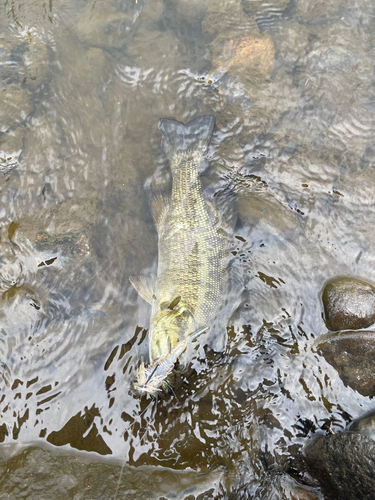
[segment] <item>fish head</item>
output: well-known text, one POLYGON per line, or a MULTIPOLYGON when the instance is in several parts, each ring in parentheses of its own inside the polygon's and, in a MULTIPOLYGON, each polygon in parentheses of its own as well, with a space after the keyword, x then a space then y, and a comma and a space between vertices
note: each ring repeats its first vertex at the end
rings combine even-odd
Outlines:
POLYGON ((194 320, 193 316, 187 307, 180 303, 172 309, 166 307, 162 304, 157 312, 154 316, 150 326, 150 362, 152 363, 158 359, 168 354, 180 340, 184 339, 189 332, 191 332, 194 326, 194 320))

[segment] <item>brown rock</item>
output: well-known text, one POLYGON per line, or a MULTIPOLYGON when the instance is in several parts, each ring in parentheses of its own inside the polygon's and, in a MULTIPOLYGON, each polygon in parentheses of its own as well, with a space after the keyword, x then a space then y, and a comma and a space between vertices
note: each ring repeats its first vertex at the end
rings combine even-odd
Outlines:
POLYGON ((326 323, 329 330, 333 331, 354 329, 354 330, 366 328, 372 325, 375 321, 375 288, 370 284, 354 278, 337 278, 327 283, 323 291, 323 301, 326 323))
POLYGON ((241 68, 246 68, 250 67, 256 70, 263 75, 268 75, 272 70, 274 62, 275 52, 271 39, 260 36, 258 37, 252 36, 240 38, 233 38, 229 39, 221 34, 211 45, 211 62, 214 67, 222 71, 235 70, 241 68))

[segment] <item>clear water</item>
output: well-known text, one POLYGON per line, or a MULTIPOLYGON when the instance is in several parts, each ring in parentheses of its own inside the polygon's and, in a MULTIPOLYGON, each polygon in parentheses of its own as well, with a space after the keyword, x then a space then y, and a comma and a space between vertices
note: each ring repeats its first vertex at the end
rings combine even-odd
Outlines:
POLYGON ((344 429, 349 421, 372 409, 374 403, 343 384, 335 370, 316 351, 316 340, 327 331, 322 316, 321 292, 326 280, 338 275, 358 276, 375 283, 373 206, 374 202, 374 53, 375 13, 372 2, 336 0, 204 1, 7 1, 0 5, 0 360, 3 365, 0 388, 0 435, 3 471, 0 498, 113 498, 123 462, 125 465, 117 498, 324 498, 294 469, 293 460, 312 434, 328 424, 335 433, 344 429), (229 185, 237 195, 238 221, 230 246, 230 287, 222 314, 213 327, 210 342, 196 350, 192 374, 173 395, 157 402, 136 398, 131 389, 136 367, 147 352, 147 329, 151 309, 130 286, 129 275, 157 269, 157 236, 148 206, 149 190, 171 188, 170 169, 160 147, 159 118, 168 116, 185 122, 200 114, 215 114, 217 122, 203 183, 211 192, 229 185), (251 38, 261 40, 260 65, 248 64, 251 38), (238 63, 229 64, 228 49, 239 39, 246 39, 238 63))

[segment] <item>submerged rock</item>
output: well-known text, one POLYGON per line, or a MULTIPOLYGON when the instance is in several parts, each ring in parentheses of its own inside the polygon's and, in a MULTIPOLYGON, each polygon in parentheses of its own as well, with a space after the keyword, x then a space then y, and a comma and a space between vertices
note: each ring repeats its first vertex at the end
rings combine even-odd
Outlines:
POLYGON ((305 25, 294 22, 285 22, 280 25, 279 31, 273 35, 273 41, 277 51, 277 57, 278 63, 283 69, 287 68, 293 71, 296 64, 301 57, 305 57, 306 55, 309 43, 309 33, 307 28, 305 25))
POLYGON ((328 436, 320 436, 314 439, 304 450, 306 460, 310 474, 318 480, 325 494, 331 498, 343 500, 373 500, 375 488, 375 444, 374 440, 362 434, 350 431, 328 436))
POLYGON ((202 24, 203 31, 206 36, 212 40, 217 36, 224 33, 232 32, 235 30, 239 33, 243 32, 244 28, 248 28, 251 24, 256 30, 256 21, 248 18, 244 12, 240 1, 226 0, 215 0, 209 4, 205 17, 202 24))
POLYGON ((363 331, 361 332, 350 332, 332 336, 326 341, 319 345, 318 351, 337 371, 344 384, 350 387, 365 396, 375 396, 375 375, 374 371, 375 361, 375 331, 363 331))
POLYGON ((352 422, 349 428, 349 430, 354 432, 358 432, 367 436, 374 440, 375 440, 375 410, 370 412, 352 422))
POLYGON ((19 42, 14 40, 11 36, 5 34, 5 29, 0 35, 0 68, 1 86, 3 87, 14 84, 19 84, 25 77, 25 70, 22 58, 22 51, 19 42))
POLYGON ((47 44, 34 34, 29 33, 26 42, 26 49, 23 55, 23 59, 27 72, 26 84, 31 87, 36 87, 46 82, 49 71, 47 44))
POLYGON ((234 72, 246 68, 251 68, 266 77, 272 70, 274 62, 275 52, 272 40, 268 37, 260 34, 257 36, 235 36, 219 35, 212 43, 210 47, 211 64, 219 71, 229 71, 234 72))
POLYGON ((9 239, 18 249, 17 254, 21 260, 28 255, 32 255, 38 268, 51 265, 59 265, 64 264, 77 257, 82 257, 90 254, 90 229, 96 208, 94 201, 82 199, 84 200, 73 200, 56 206, 48 210, 44 210, 40 213, 35 213, 31 216, 25 216, 11 223, 8 231, 9 239))
POLYGON ((359 279, 342 277, 344 278, 336 278, 327 283, 323 291, 322 296, 327 327, 331 331, 345 330, 354 329, 354 330, 367 328, 375 322, 375 288, 370 284, 359 279))
POLYGON ((18 161, 20 156, 23 149, 23 141, 26 131, 24 127, 18 127, 15 131, 11 132, 0 137, 0 174, 7 174, 14 168, 18 165, 18 161))
POLYGON ((322 18, 328 18, 332 19, 334 15, 339 13, 339 9, 348 4, 348 0, 297 0, 296 5, 296 9, 297 13, 303 21, 308 22, 315 21, 322 18))
POLYGON ((300 60, 294 72, 294 80, 304 96, 313 100, 314 104, 331 113, 334 118, 336 114, 347 116, 355 112, 369 96, 371 63, 368 38, 361 32, 343 24, 337 24, 316 32, 309 46, 308 51, 300 60))
POLYGON ((93 6, 87 4, 72 22, 72 29, 80 40, 87 45, 108 49, 115 47, 118 48, 123 46, 130 33, 133 22, 134 11, 124 12, 118 10, 108 2, 104 1, 100 1, 93 6))
POLYGON ((23 122, 32 110, 32 106, 28 90, 19 87, 15 85, 12 85, 4 89, 0 90, 1 107, 0 124, 0 132, 6 132, 11 128, 18 125, 23 122))
POLYGON ((269 0, 265 3, 264 0, 242 0, 242 7, 246 14, 251 15, 257 15, 261 14, 265 11, 274 13, 275 12, 282 12, 288 4, 290 0, 269 0))
POLYGON ((197 22, 197 20, 202 19, 204 16, 208 7, 212 0, 191 0, 187 3, 186 0, 177 0, 172 4, 176 10, 177 15, 179 22, 197 22))
POLYGON ((144 29, 136 33, 132 41, 127 47, 129 55, 133 57, 136 63, 140 68, 145 69, 153 68, 157 59, 158 62, 158 68, 162 68, 164 65, 168 67, 176 64, 178 41, 172 34, 160 31, 144 29))
MULTIPOLYGON (((105 461, 94 460, 86 454, 72 454, 65 450, 59 451, 51 447, 31 447, 8 459, 0 458, 1 488, 3 498, 20 498, 52 500, 64 498, 74 498, 78 500, 86 498, 114 498, 116 493, 118 498, 130 498, 139 500, 167 498, 221 498, 225 489, 225 467, 218 467, 205 474, 200 473, 190 470, 185 471, 173 470, 163 467, 142 467, 135 469, 122 464, 105 461)), ((91 427, 85 427, 86 432, 91 427)))

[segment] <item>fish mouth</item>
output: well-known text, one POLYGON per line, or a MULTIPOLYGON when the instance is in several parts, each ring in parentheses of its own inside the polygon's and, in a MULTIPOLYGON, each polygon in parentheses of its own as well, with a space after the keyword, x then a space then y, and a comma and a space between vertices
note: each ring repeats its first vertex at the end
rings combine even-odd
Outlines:
POLYGON ((153 364, 146 367, 143 360, 136 372, 137 380, 134 384, 134 388, 141 394, 147 393, 155 397, 161 393, 167 394, 172 391, 173 392, 171 381, 172 374, 180 372, 179 368, 180 362, 180 355, 182 355, 186 349, 188 345, 200 335, 208 330, 209 326, 204 328, 198 329, 185 339, 178 342, 173 349, 163 356, 158 358, 153 364))

